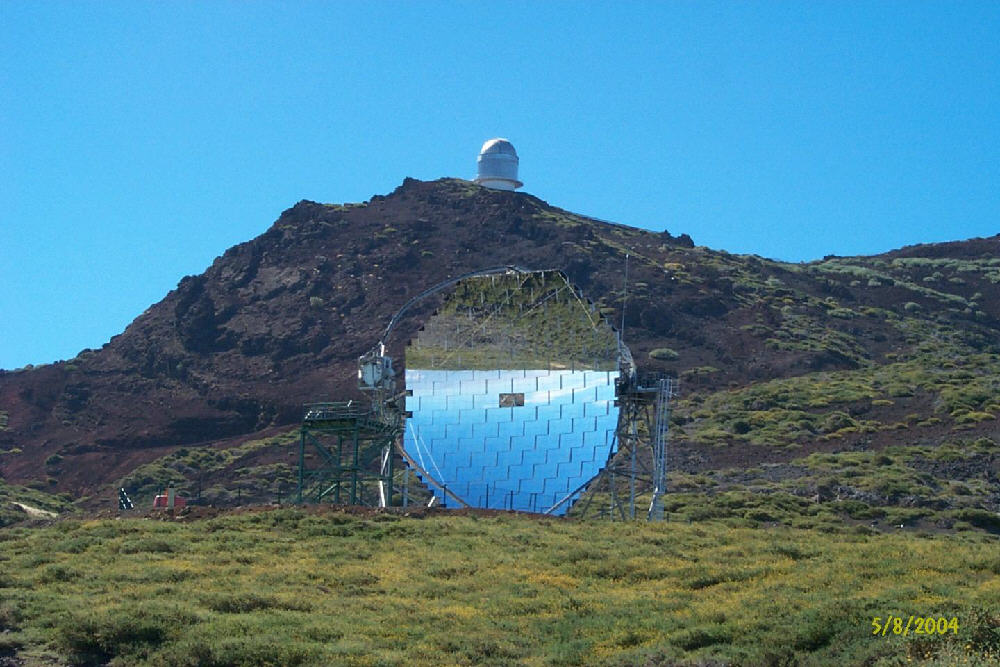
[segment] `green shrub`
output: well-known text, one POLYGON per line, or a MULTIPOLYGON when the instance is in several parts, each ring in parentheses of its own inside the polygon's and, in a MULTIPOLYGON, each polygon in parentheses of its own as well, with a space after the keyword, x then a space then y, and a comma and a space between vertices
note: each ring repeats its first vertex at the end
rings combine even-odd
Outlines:
POLYGON ((866 520, 879 519, 885 516, 885 511, 880 508, 874 508, 864 502, 855 500, 846 500, 835 504, 836 507, 847 514, 851 519, 858 520, 866 520))
POLYGON ((671 361, 679 359, 679 355, 675 350, 668 348, 657 348, 649 351, 649 357, 653 359, 664 361, 671 361))
POLYGON ((137 656, 181 634, 184 627, 197 621, 195 615, 186 610, 160 602, 155 606, 129 605, 94 611, 90 609, 65 616, 57 626, 56 643, 67 652, 73 664, 80 665, 105 664, 115 657, 130 663, 129 656, 137 656))
POLYGON ((956 511, 953 515, 958 519, 967 522, 979 528, 993 532, 1000 532, 1000 513, 992 512, 986 510, 970 508, 956 511))
POLYGON ((14 605, 8 602, 0 603, 0 633, 7 631, 15 631, 19 628, 19 624, 23 617, 22 612, 14 605))
POLYGON ((669 638, 670 642, 686 650, 692 650, 730 642, 732 638, 732 630, 718 626, 704 626, 681 631, 669 638))
POLYGON ((966 627, 969 631, 969 648, 973 651, 1000 656, 1000 613, 980 607, 972 610, 969 619, 966 623, 966 627))
POLYGON ((732 422, 732 429, 733 433, 741 435, 749 432, 752 427, 749 421, 745 419, 737 419, 732 422))
POLYGON ((991 413, 975 411, 970 411, 955 415, 955 423, 960 424, 977 423, 985 421, 994 420, 995 416, 991 413))
POLYGON ((312 604, 306 600, 298 599, 287 599, 270 596, 248 591, 234 593, 217 593, 201 596, 200 600, 203 605, 212 610, 220 613, 235 614, 244 614, 256 611, 265 610, 308 611, 312 610, 312 604))
POLYGON ((177 665, 189 665, 201 667, 228 667, 236 665, 248 667, 268 667, 273 665, 294 666, 308 664, 323 664, 325 661, 320 647, 313 645, 304 645, 299 642, 289 642, 287 637, 266 636, 218 636, 186 638, 167 648, 162 654, 162 664, 177 665))
POLYGON ((177 545, 166 539, 155 537, 148 537, 124 542, 119 551, 124 554, 147 553, 171 553, 177 550, 177 545))
POLYGON ((840 411, 835 411, 826 415, 820 422, 820 430, 826 433, 830 433, 839 431, 849 428, 857 428, 858 422, 845 413, 840 411))

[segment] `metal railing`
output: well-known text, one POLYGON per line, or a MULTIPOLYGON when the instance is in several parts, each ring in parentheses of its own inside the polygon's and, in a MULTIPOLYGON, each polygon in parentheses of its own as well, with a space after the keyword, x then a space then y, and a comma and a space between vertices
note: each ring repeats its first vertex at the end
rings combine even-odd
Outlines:
POLYGON ((311 403, 303 405, 303 421, 309 422, 322 421, 335 421, 348 419, 368 418, 372 413, 370 406, 354 401, 345 402, 327 402, 311 403))

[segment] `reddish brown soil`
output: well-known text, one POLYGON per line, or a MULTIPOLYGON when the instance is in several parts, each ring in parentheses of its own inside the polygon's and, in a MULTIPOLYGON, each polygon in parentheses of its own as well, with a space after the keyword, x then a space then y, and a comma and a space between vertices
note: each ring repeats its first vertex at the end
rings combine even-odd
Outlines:
MULTIPOLYGON (((9 413, 9 426, 0 432, 0 450, 21 450, 0 456, 0 472, 7 481, 21 483, 51 478, 50 490, 81 496, 105 492, 129 471, 182 445, 209 444, 222 447, 287 429, 299 421, 303 402, 360 397, 355 385, 356 358, 376 344, 388 320, 411 297, 448 278, 488 267, 507 265, 561 269, 617 323, 621 319, 624 255, 631 254, 625 337, 642 368, 679 374, 694 367, 713 366, 719 371, 687 379, 684 392, 714 391, 762 380, 858 366, 858 360, 828 351, 780 351, 743 325, 775 323, 775 308, 759 300, 732 272, 735 266, 760 280, 779 279, 790 299, 833 297, 857 310, 869 305, 896 311, 913 295, 893 286, 873 290, 846 277, 819 276, 755 257, 736 257, 692 246, 690 238, 614 225, 569 214, 530 195, 490 190, 454 179, 425 182, 408 179, 392 193, 361 205, 331 206, 304 201, 285 211, 265 234, 225 251, 202 275, 188 277, 99 350, 85 350, 72 360, 24 371, 0 371, 0 410, 9 413), (654 362, 648 352, 664 346, 681 354, 676 362, 654 362), (673 265, 682 265, 693 280, 678 280, 673 265), (64 458, 56 468, 44 462, 54 453, 64 458)), ((949 314, 958 330, 996 343, 1000 308, 1000 287, 971 275, 963 285, 948 288, 967 298, 978 291, 980 312, 972 320, 949 314)), ((875 361, 908 345, 897 330, 878 318, 829 320, 826 326, 863 343, 866 357, 875 361)), ((1000 251, 1000 237, 965 242, 906 248, 883 257, 996 257, 1000 251)), ((749 448, 698 451, 679 441, 678 455, 693 467, 760 464, 762 453, 749 448)), ((405 315, 388 344, 395 357, 439 302, 429 299, 405 315)), ((913 406, 900 400, 896 412, 913 412, 913 406)), ((768 450, 769 460, 781 460, 787 454, 768 450)), ((990 424, 977 428, 984 432, 997 430, 990 424)), ((921 437, 941 437, 929 429, 921 437)))

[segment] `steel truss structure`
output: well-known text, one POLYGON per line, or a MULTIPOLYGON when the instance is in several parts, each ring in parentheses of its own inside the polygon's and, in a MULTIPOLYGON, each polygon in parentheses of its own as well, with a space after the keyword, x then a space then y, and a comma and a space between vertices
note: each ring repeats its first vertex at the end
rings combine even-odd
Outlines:
POLYGON ((637 518, 637 498, 640 493, 649 493, 649 503, 645 510, 645 518, 650 521, 662 521, 664 517, 663 497, 667 490, 668 448, 670 400, 677 392, 676 380, 663 376, 642 376, 623 374, 616 391, 617 403, 620 408, 618 429, 616 435, 618 446, 601 472, 582 489, 583 496, 573 515, 583 518, 590 516, 604 516, 612 520, 633 520, 637 518))
POLYGON ((373 410, 354 402, 340 403, 317 403, 307 405, 300 431, 298 492, 298 503, 327 501, 339 504, 385 506, 392 505, 393 447, 400 434, 399 419, 393 419, 391 413, 375 414, 373 410))
MULTIPOLYGON (((533 273, 519 267, 500 267, 467 274, 441 283, 412 298, 393 317, 375 348, 359 359, 359 387, 371 396, 370 408, 355 402, 307 404, 300 431, 298 502, 328 502, 382 507, 407 504, 430 495, 425 489, 410 489, 411 478, 421 487, 434 477, 407 454, 401 443, 405 416, 402 406, 405 392, 398 392, 391 358, 386 353, 386 342, 402 315, 418 302, 468 278, 506 273, 533 273)), ((647 520, 658 521, 664 518, 663 497, 666 491, 670 400, 677 392, 676 380, 666 377, 638 376, 631 354, 619 334, 618 346, 620 374, 615 387, 616 405, 620 408, 616 440, 603 470, 596 476, 542 513, 551 513, 566 503, 572 504, 570 515, 585 517, 593 514, 621 520, 638 519, 637 498, 649 494, 649 504, 644 513, 647 520)), ((445 499, 450 506, 462 506, 467 503, 444 488, 445 499)))

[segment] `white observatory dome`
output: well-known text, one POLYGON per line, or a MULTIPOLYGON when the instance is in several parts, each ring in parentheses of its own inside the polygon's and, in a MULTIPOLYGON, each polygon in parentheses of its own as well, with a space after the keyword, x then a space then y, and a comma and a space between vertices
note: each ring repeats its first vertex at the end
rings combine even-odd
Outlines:
POLYGON ((475 182, 486 187, 502 190, 512 191, 524 184, 518 180, 518 168, 519 160, 513 145, 505 138, 493 138, 484 143, 477 160, 478 173, 475 182))

